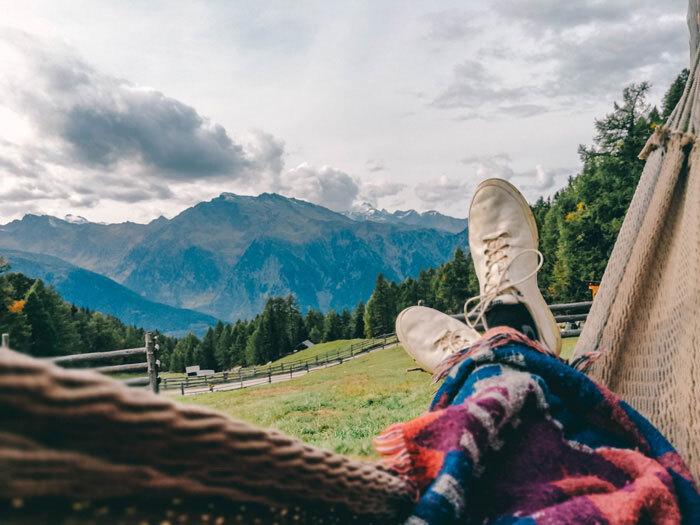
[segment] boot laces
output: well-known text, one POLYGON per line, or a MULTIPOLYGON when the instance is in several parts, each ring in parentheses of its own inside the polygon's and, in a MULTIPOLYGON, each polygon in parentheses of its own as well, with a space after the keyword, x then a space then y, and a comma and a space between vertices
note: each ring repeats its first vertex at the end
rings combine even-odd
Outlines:
POLYGON ((473 337, 469 337, 463 330, 454 330, 446 329, 434 340, 434 345, 439 349, 446 353, 455 353, 469 346, 473 343, 473 337))
POLYGON ((518 252, 513 258, 509 257, 507 250, 510 246, 506 240, 507 234, 502 233, 492 239, 485 239, 485 264, 486 270, 484 288, 484 293, 470 298, 465 303, 465 323, 472 328, 484 321, 485 314, 498 296, 510 291, 519 294, 514 287, 526 281, 536 274, 543 265, 544 257, 539 250, 528 248, 518 252), (515 282, 511 282, 508 275, 508 271, 518 258, 527 253, 537 254, 538 262, 536 268, 515 282), (469 319, 474 316, 474 321, 469 319))

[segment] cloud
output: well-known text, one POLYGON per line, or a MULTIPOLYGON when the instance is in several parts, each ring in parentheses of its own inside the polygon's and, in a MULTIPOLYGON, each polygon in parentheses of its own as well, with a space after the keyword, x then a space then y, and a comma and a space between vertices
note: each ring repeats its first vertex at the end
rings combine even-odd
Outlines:
MULTIPOLYGON (((0 138, 0 198, 12 200, 15 209, 35 210, 39 201, 45 209, 92 208, 103 202, 131 204, 173 200, 180 200, 181 191, 208 198, 213 187, 249 187, 258 191, 275 187, 284 167, 285 147, 282 141, 263 131, 256 130, 235 141, 222 126, 201 115, 196 109, 159 91, 104 74, 88 64, 60 42, 43 40, 17 30, 1 29, 0 34, 0 59, 7 67, 0 81, 0 109, 6 131, 27 127, 31 132, 24 138, 0 138)), ((2 216, 11 216, 7 206, 2 216)))
POLYGON ((427 31, 427 37, 431 40, 441 42, 447 42, 458 41, 479 32, 479 28, 474 25, 474 18, 473 14, 463 10, 455 9, 449 9, 431 13, 423 16, 427 31))
POLYGON ((433 106, 441 109, 462 108, 473 108, 485 104, 497 104, 520 98, 527 94, 530 88, 524 85, 510 87, 503 85, 503 80, 490 72, 481 62, 474 60, 466 60, 454 67, 451 81, 445 89, 437 95, 432 102, 433 106))
POLYGON ((550 195, 563 185, 567 177, 575 172, 575 168, 561 168, 547 169, 539 163, 533 170, 518 171, 513 168, 511 157, 505 153, 498 153, 493 155, 472 156, 464 158, 460 162, 465 165, 474 167, 476 180, 484 180, 490 178, 498 178, 510 181, 515 185, 529 198, 536 198, 542 195, 550 195))
POLYGON ((687 65, 687 32, 685 28, 685 11, 687 2, 676 0, 662 3, 649 0, 582 0, 562 2, 558 0, 505 0, 492 3, 493 22, 508 26, 513 37, 490 41, 485 35, 483 45, 475 55, 454 65, 449 79, 433 96, 431 104, 433 108, 455 112, 454 120, 492 119, 513 117, 528 118, 554 111, 578 110, 618 96, 625 85, 646 80, 665 88, 666 83, 687 65))
POLYGON ((632 24, 624 23, 597 25, 583 35, 573 32, 562 35, 541 58, 551 61, 553 65, 551 79, 545 91, 555 96, 580 97, 584 100, 605 96, 617 95, 626 84, 636 81, 650 80, 653 84, 663 78, 671 78, 686 65, 686 35, 680 29, 679 18, 639 20, 632 24))
POLYGON ((296 167, 280 175, 279 188, 282 193, 289 196, 301 198, 329 208, 336 211, 344 211, 350 209, 360 193, 360 186, 359 181, 344 172, 328 166, 315 167, 307 163, 303 163, 296 167))
POLYGON ((365 164, 367 169, 370 173, 380 172, 385 170, 386 168, 383 161, 379 159, 371 159, 367 160, 365 164))
POLYGON ((422 201, 431 205, 442 204, 440 205, 449 206, 462 201, 466 203, 471 192, 472 186, 471 182, 466 179, 455 179, 444 175, 434 179, 417 184, 414 189, 415 195, 422 201))
POLYGON ((363 202, 367 202, 377 207, 380 198, 392 197, 398 194, 406 188, 407 184, 389 181, 374 181, 372 182, 366 182, 361 185, 359 195, 357 200, 363 202))
POLYGON ((546 29, 559 30, 613 20, 624 21, 632 18, 642 11, 666 14, 675 7, 681 6, 683 9, 687 3, 683 1, 659 2, 655 0, 570 0, 566 1, 556 0, 501 0, 493 3, 493 8, 499 15, 525 23, 533 29, 539 30, 546 29))
POLYGON ((191 106, 151 88, 142 87, 97 71, 59 43, 42 41, 20 32, 5 29, 0 37, 3 43, 21 55, 25 67, 22 75, 9 80, 12 96, 9 101, 14 110, 28 118, 39 137, 56 142, 61 148, 64 164, 101 169, 112 169, 123 163, 138 165, 143 171, 154 172, 165 178, 178 179, 202 177, 242 175, 251 163, 242 146, 234 142, 222 126, 201 115, 191 106))

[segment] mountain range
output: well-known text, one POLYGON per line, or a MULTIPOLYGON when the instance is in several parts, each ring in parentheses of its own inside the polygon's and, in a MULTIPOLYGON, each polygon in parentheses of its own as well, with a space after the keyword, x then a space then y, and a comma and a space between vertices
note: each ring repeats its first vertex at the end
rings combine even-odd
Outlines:
POLYGON ((94 309, 106 309, 126 322, 147 325, 169 318, 165 331, 178 332, 213 322, 215 318, 230 321, 257 315, 269 295, 295 294, 301 308, 342 309, 370 297, 378 273, 396 281, 449 260, 457 246, 466 247, 466 221, 432 213, 377 211, 373 218, 356 215, 349 217, 314 204, 276 194, 262 194, 256 197, 226 193, 187 209, 171 219, 160 218, 148 223, 96 224, 72 216, 65 220, 50 216, 29 215, 0 227, 0 255, 6 256, 16 270, 49 281, 69 300, 94 309), (456 234, 458 224, 465 226, 456 234))
POLYGON ((467 228, 467 219, 460 219, 445 215, 433 210, 420 213, 414 210, 399 210, 390 212, 385 209, 379 209, 366 202, 360 204, 352 209, 343 213, 343 214, 352 219, 358 221, 368 220, 369 221, 395 224, 399 224, 421 228, 428 228, 455 233, 459 233, 463 231, 467 228))

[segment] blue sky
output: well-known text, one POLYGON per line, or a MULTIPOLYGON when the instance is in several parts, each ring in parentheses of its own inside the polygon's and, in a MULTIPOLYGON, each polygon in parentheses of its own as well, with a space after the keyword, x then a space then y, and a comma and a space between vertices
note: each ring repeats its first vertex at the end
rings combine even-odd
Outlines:
POLYGON ((342 210, 364 201, 391 209, 433 209, 464 217, 472 189, 481 178, 497 175, 514 181, 531 198, 556 191, 578 168, 577 145, 591 142, 594 119, 607 113, 625 85, 645 80, 653 82, 655 103, 688 60, 685 0, 501 0, 489 2, 213 2, 0 1, 3 16, 0 33, 0 223, 27 213, 76 214, 97 221, 147 221, 161 215, 171 216, 188 206, 226 191, 251 194, 272 190, 342 210))

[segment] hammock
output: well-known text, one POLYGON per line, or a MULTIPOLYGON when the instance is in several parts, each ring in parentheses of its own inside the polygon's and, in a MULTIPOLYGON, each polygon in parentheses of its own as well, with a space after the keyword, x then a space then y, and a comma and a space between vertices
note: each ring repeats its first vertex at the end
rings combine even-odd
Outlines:
POLYGON ((649 419, 673 444, 689 465, 696 479, 700 479, 700 318, 700 142, 695 138, 700 129, 700 17, 700 0, 690 0, 688 20, 691 38, 691 71, 683 96, 666 124, 655 132, 640 155, 647 162, 616 242, 584 329, 575 349, 574 359, 599 351, 600 355, 589 371, 590 375, 616 393, 649 419))
MULTIPOLYGON (((336 523, 354 519, 356 523, 396 522, 406 515, 415 499, 414 489, 398 476, 380 466, 310 447, 292 438, 235 421, 205 409, 179 405, 150 393, 136 392, 95 373, 66 370, 5 349, 0 354, 0 515, 14 512, 18 522, 87 523, 104 521, 188 523, 261 522, 293 523, 318 521, 336 523)), ((693 58, 691 75, 682 99, 666 125, 655 133, 643 153, 648 160, 575 354, 582 356, 605 350, 592 366, 592 374, 648 417, 674 444, 700 478, 700 419, 698 408, 700 397, 700 146, 696 148, 695 131, 700 129, 698 50, 700 0, 691 0, 689 20, 693 58)))

